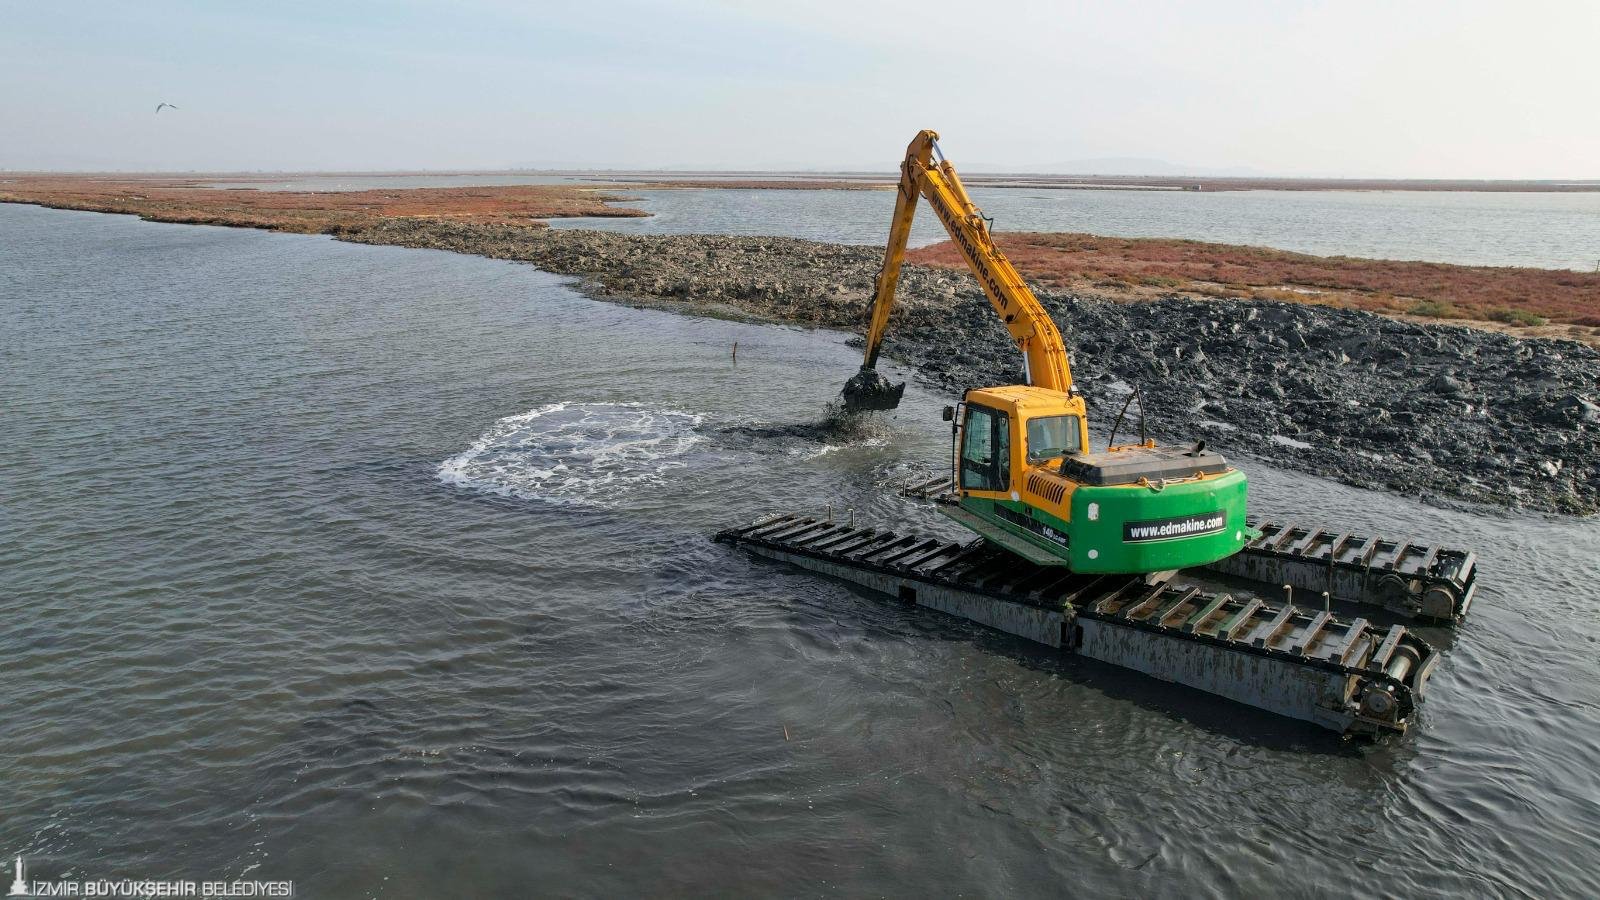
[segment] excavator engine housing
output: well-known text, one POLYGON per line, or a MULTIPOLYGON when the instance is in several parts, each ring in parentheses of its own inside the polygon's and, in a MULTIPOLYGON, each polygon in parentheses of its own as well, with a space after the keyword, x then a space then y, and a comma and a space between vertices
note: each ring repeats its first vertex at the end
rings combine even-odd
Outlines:
POLYGON ((956 432, 954 460, 958 504, 942 507, 947 516, 1035 564, 1065 566, 1075 571, 1101 573, 1156 572, 1208 564, 1236 553, 1256 532, 1246 524, 1246 477, 1214 452, 1142 445, 1089 453, 1082 397, 1021 385, 968 391, 956 432))

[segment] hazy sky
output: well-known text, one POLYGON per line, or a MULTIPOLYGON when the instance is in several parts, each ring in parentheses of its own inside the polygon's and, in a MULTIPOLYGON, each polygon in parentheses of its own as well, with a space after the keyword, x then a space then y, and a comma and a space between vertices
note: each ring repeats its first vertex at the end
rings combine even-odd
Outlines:
POLYGON ((1600 178, 1600 3, 1595 0, 1262 2, 981 2, 830 0, 515 3, 507 2, 20 2, 0 0, 0 168, 255 170, 461 168, 536 166, 892 169, 917 128, 936 128, 957 165, 1024 169, 1108 156, 1153 158, 1199 170, 1242 169, 1271 174, 1444 177, 1600 178), (181 107, 153 114, 161 100, 181 107))

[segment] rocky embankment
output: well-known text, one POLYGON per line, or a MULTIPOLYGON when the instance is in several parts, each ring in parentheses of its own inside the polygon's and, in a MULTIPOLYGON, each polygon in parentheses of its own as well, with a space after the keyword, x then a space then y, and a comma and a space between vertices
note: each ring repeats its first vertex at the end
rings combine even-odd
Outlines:
MULTIPOLYGON (((1037 293, 1060 327, 1072 353, 1076 377, 1102 427, 1107 426, 1133 385, 1142 389, 1152 433, 1168 440, 1206 439, 1215 447, 1343 481, 1444 503, 1465 501, 1572 514, 1600 512, 1600 352, 1576 342, 1521 339, 1458 327, 1416 325, 1357 311, 1286 303, 1174 300, 1129 304, 1041 289, 1037 293)), ((790 323, 859 330, 882 254, 877 249, 784 239, 717 236, 646 236, 388 220, 342 237, 352 241, 439 249, 531 262, 546 270, 580 277, 594 296, 715 313, 724 310, 790 323)), ((1019 357, 971 276, 950 270, 907 266, 885 351, 916 368, 924 382, 955 395, 969 386, 1020 380, 1019 357)))

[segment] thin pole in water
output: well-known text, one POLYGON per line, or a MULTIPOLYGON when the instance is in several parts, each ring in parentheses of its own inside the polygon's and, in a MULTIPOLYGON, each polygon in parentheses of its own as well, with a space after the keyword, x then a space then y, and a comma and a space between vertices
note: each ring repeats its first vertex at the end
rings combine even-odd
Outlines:
POLYGON ((737 357, 738 342, 734 342, 732 349, 732 360, 736 363, 737 357))

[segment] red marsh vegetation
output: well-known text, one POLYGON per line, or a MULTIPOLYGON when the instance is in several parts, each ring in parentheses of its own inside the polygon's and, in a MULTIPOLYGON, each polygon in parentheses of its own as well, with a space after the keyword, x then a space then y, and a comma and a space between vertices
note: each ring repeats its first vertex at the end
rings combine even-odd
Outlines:
POLYGON ((56 208, 132 214, 154 221, 235 226, 304 233, 339 232, 382 218, 428 218, 462 222, 545 227, 542 218, 583 216, 631 217, 647 215, 643 211, 609 206, 605 203, 626 198, 572 185, 528 185, 445 188, 380 189, 344 192, 298 192, 210 187, 192 178, 124 175, 13 175, 0 180, 0 202, 21 202, 56 208))
MULTIPOLYGON (((1533 328, 1550 323, 1588 330, 1600 325, 1600 273, 1509 267, 1469 266, 1312 255, 1271 249, 1172 239, 1116 238, 1077 233, 998 233, 995 240, 1024 276, 1049 287, 1113 293, 1136 299, 1181 293, 1217 297, 1294 301, 1353 307, 1390 315, 1454 319, 1533 328)), ((910 251, 909 261, 953 268, 966 268, 949 241, 910 251)))

